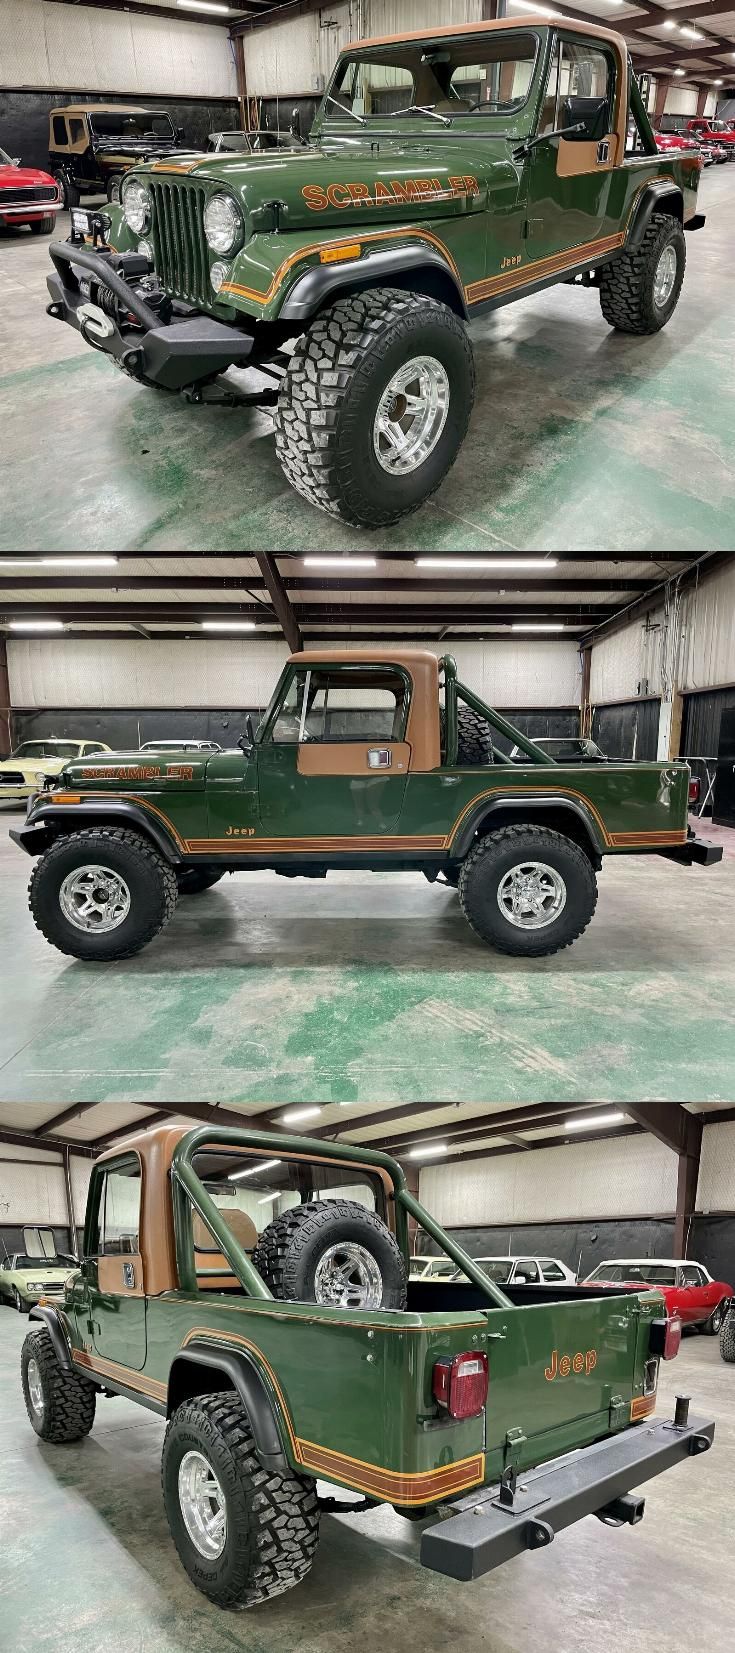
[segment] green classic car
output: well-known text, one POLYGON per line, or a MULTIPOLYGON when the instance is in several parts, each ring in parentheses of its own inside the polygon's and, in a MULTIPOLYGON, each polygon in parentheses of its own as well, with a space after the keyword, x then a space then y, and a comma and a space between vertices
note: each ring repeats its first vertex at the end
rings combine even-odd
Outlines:
POLYGON ((34 1257, 21 1253, 14 1253, 5 1257, 0 1264, 0 1301, 13 1305, 20 1313, 27 1312, 31 1304, 36 1303, 42 1298, 61 1298, 66 1281, 75 1266, 61 1257, 34 1257))
POLYGON ((101 212, 73 211, 71 241, 51 245, 50 311, 140 383, 185 393, 190 401, 239 399, 213 380, 230 367, 258 367, 277 387, 244 399, 275 407, 276 448, 285 476, 308 501, 354 524, 375 528, 397 521, 439 488, 464 439, 473 406, 475 373, 468 321, 557 282, 598 289, 604 320, 617 331, 652 334, 669 321, 679 298, 686 260, 685 233, 705 223, 695 209, 702 157, 695 151, 659 154, 623 37, 603 27, 548 14, 427 30, 349 44, 338 57, 307 142, 298 148, 239 154, 174 154, 133 167, 123 182, 121 203, 101 212))

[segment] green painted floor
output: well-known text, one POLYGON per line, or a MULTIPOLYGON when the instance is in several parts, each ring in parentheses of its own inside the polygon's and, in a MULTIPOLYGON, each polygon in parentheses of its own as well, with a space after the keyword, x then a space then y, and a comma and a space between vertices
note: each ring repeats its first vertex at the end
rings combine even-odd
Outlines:
POLYGON ((461 1585, 419 1567, 420 1527, 383 1508, 358 1516, 323 1516, 320 1544, 311 1574, 295 1591, 245 1614, 225 1614, 210 1605, 190 1584, 175 1555, 161 1502, 159 1464, 163 1424, 125 1399, 99 1400, 94 1430, 81 1444, 56 1448, 39 1442, 26 1418, 18 1377, 19 1351, 29 1323, 9 1308, 0 1308, 0 1493, 2 1646, 24 1653, 212 1653, 362 1653, 367 1646, 514 1653, 549 1647, 564 1653, 680 1653, 682 1638, 697 1632, 709 1653, 732 1653, 732 1506, 735 1400, 732 1368, 720 1362, 716 1340, 687 1336, 677 1361, 662 1368, 658 1414, 672 1416, 675 1391, 689 1392, 696 1412, 715 1417, 717 1434, 711 1452, 665 1473, 646 1485, 646 1519, 633 1529, 612 1530, 589 1518, 560 1535, 548 1550, 519 1557, 480 1581, 461 1585))
POLYGON ((360 1102, 611 1099, 732 1100, 735 1062, 735 951, 732 943, 735 855, 711 869, 683 869, 659 857, 608 858, 601 876, 598 910, 586 935, 556 958, 528 962, 493 953, 467 928, 455 892, 411 874, 332 874, 324 881, 289 881, 270 874, 238 874, 198 897, 183 898, 167 931, 138 956, 120 964, 88 965, 63 957, 37 933, 25 904, 31 862, 7 839, 7 826, 20 817, 6 807, 0 824, 0 1100, 194 1100, 360 1102))
MULTIPOLYGON (((473 324, 479 392, 468 438, 452 474, 429 505, 380 537, 382 547, 452 551, 500 547, 519 549, 733 549, 735 545, 735 381, 732 370, 735 165, 711 168, 702 181, 701 204, 709 219, 703 231, 687 236, 688 268, 682 299, 670 325, 651 340, 614 335, 603 321, 596 293, 562 285, 473 324)), ((45 316, 47 255, 44 241, 19 232, 0 238, 0 422, 5 477, 0 550, 226 549, 333 550, 365 545, 365 535, 311 508, 288 487, 276 462, 270 417, 258 410, 197 408, 138 387, 80 343, 78 335, 45 316)), ((67 235, 67 220, 60 216, 58 235, 67 235)))

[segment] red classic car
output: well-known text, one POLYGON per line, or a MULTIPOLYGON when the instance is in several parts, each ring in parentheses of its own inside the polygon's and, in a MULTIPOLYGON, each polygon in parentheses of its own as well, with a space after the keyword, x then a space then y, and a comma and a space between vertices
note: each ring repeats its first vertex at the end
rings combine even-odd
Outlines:
POLYGON ((24 168, 17 161, 12 159, 0 147, 0 227, 28 225, 33 233, 49 233, 54 229, 56 215, 62 208, 61 194, 55 180, 47 173, 34 168, 24 168))
POLYGON ((708 1271, 703 1265, 683 1259, 676 1260, 642 1259, 614 1259, 600 1264, 582 1283, 586 1285, 613 1285, 649 1286, 661 1291, 666 1303, 667 1316, 678 1318, 683 1325, 696 1325, 712 1336, 719 1333, 729 1302, 735 1295, 733 1287, 725 1283, 713 1281, 708 1271))
POLYGON ((735 161, 735 130, 724 121, 698 118, 687 121, 686 134, 698 139, 704 139, 727 148, 728 160, 735 161))

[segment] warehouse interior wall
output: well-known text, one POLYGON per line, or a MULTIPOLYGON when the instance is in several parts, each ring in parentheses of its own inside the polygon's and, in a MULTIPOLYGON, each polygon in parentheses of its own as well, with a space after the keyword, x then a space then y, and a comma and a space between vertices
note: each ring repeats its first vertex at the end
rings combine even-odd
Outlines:
POLYGON ((187 144, 204 146, 209 131, 239 127, 235 64, 225 19, 221 28, 199 22, 190 14, 175 20, 136 11, 109 10, 78 4, 49 4, 44 0, 0 0, 0 130, 3 147, 29 165, 48 166, 48 118, 51 108, 77 101, 145 102, 170 113, 175 124, 183 128, 187 144))

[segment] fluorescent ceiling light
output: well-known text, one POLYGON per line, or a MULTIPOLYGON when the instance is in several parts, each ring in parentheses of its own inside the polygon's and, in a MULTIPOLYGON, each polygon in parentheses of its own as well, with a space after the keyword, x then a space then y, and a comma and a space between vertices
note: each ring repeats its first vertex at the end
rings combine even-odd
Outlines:
POLYGON ((228 1180, 238 1180, 256 1175, 262 1172, 273 1168, 281 1164, 281 1159, 275 1158, 270 1160, 260 1161, 256 1164, 244 1170, 229 1175, 228 1180))
POLYGON ((499 570, 514 569, 518 570, 552 568, 557 566, 557 558, 523 557, 489 557, 485 558, 463 557, 420 557, 415 559, 416 567, 429 569, 466 570, 499 570))
POLYGON ((346 555, 324 556, 314 555, 312 556, 304 556, 303 561, 305 567, 313 567, 348 568, 355 567, 377 567, 377 558, 369 556, 356 556, 346 555))
POLYGON ((252 631, 256 629, 256 624, 254 621, 233 619, 232 621, 226 620, 202 621, 200 623, 203 630, 228 632, 231 631, 252 631))
POLYGON ((258 1205, 273 1203, 281 1196, 279 1192, 275 1192, 275 1193, 267 1195, 257 1201, 258 1205))
POLYGON ((566 629, 563 623, 544 623, 520 622, 518 623, 513 623, 511 627, 512 631, 541 632, 561 632, 566 629))
POLYGON ((689 38, 696 40, 701 40, 705 38, 704 34, 690 26, 683 25, 678 29, 681 33, 689 38))
POLYGON ((684 69, 679 68, 675 68, 672 73, 676 76, 683 77, 685 73, 684 69))
POLYGON ((560 17, 565 14, 557 10, 540 5, 533 4, 533 0, 514 0, 514 10, 520 10, 532 13, 537 16, 552 17, 560 17))
POLYGON ((11 629, 19 631, 60 631, 64 629, 64 625, 59 619, 40 619, 12 620, 9 623, 11 629))
POLYGON ((408 1157, 412 1159, 418 1159, 445 1155, 448 1151, 448 1146, 445 1142, 440 1144, 427 1144, 422 1147, 418 1147, 410 1151, 408 1157))
POLYGON ((624 1121, 627 1116, 619 1110, 595 1117, 591 1116, 575 1117, 564 1122, 564 1130, 580 1130, 589 1128, 606 1127, 616 1125, 624 1121))
POLYGON ((79 568, 110 567, 117 566, 118 560, 117 556, 103 556, 60 556, 17 558, 0 558, 0 568, 13 567, 28 567, 55 568, 70 567, 79 568))
POLYGON ((233 8, 227 5, 216 3, 212 0, 176 0, 177 6, 181 9, 227 15, 231 15, 233 8))
POLYGON ((722 84, 722 79, 717 79, 713 81, 713 85, 718 86, 722 84))
POLYGON ((668 20, 663 23, 662 27, 666 30, 675 30, 678 26, 674 20, 668 20))
POLYGON ((313 1106, 292 1110, 280 1116, 278 1124, 290 1124, 295 1123, 318 1116, 322 1111, 321 1106, 313 1106))

